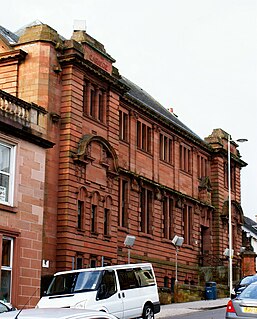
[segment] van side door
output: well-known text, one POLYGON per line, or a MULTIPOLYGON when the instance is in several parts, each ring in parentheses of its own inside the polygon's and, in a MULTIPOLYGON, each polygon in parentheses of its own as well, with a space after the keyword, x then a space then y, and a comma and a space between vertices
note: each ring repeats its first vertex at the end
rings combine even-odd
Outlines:
POLYGON ((138 281, 136 277, 133 269, 128 269, 124 268, 126 269, 118 269, 117 272, 120 288, 120 297, 123 301, 124 314, 124 318, 131 318, 140 317, 142 312, 142 300, 140 297, 140 290, 138 281))
POLYGON ((115 273, 114 270, 105 270, 102 277, 97 293, 96 298, 96 302, 98 305, 98 309, 104 310, 112 314, 118 318, 122 319, 123 317, 123 302, 121 298, 119 298, 115 273))

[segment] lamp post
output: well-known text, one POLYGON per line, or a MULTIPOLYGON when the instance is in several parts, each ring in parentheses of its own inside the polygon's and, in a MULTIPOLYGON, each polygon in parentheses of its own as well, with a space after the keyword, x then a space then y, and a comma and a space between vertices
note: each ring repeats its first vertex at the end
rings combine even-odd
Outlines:
MULTIPOLYGON (((233 249, 232 242, 232 235, 233 237, 232 230, 232 223, 231 194, 231 153, 230 146, 232 139, 231 140, 231 135, 228 135, 228 209, 229 221, 228 219, 229 227, 229 275, 229 286, 230 296, 232 293, 233 287, 232 268, 233 249)), ((245 142, 249 140, 245 139, 239 139, 235 141, 238 142, 245 142)))
POLYGON ((177 285, 178 279, 178 264, 177 266, 178 262, 177 260, 178 258, 178 253, 179 249, 182 245, 184 241, 184 239, 185 238, 181 237, 178 236, 176 234, 172 240, 172 242, 175 247, 176 252, 175 265, 175 282, 177 285))

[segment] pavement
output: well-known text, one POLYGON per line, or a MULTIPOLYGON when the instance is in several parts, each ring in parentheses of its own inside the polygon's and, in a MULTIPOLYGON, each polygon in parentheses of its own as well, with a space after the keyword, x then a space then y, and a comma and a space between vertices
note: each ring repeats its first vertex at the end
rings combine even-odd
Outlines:
POLYGON ((174 303, 166 305, 162 305, 160 313, 156 314, 155 317, 156 319, 160 318, 171 317, 178 315, 188 314, 191 313, 199 311, 215 309, 221 308, 225 308, 229 300, 229 298, 219 298, 221 299, 211 300, 203 300, 190 302, 180 303, 174 303))

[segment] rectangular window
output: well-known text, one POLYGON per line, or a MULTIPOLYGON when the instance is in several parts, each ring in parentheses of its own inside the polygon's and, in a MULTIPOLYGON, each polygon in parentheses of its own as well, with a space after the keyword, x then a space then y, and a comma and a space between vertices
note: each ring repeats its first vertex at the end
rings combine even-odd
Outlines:
POLYGON ((2 250, 2 259, 1 267, 0 288, 0 300, 5 300, 3 301, 10 302, 11 300, 11 284, 12 280, 13 248, 13 238, 3 236, 2 240, 2 244, 1 242, 2 250))
POLYGON ((79 256, 77 256, 76 259, 76 269, 82 269, 83 267, 83 257, 79 256))
POLYGON ((119 113, 119 136, 120 140, 126 141, 127 143, 128 139, 128 114, 120 110, 119 113))
POLYGON ((208 163, 207 158, 204 157, 200 155, 198 155, 197 158, 197 166, 198 178, 200 178, 208 176, 208 163))
POLYGON ((152 234, 152 217, 153 199, 153 195, 152 191, 145 188, 142 188, 141 191, 141 231, 148 234, 152 234))
POLYGON ((137 121, 137 147, 141 149, 141 144, 142 146, 141 142, 142 138, 141 126, 141 122, 137 121))
POLYGON ((96 205, 92 205, 91 208, 91 232, 94 233, 96 232, 96 219, 97 207, 96 205))
POLYGON ((89 116, 98 121, 103 123, 105 122, 106 112, 106 105, 107 97, 106 92, 104 89, 100 88, 95 84, 90 83, 90 81, 86 79, 84 79, 83 94, 83 114, 89 116))
POLYGON ((124 227, 128 227, 128 181, 121 179, 120 180, 120 188, 119 192, 120 196, 120 201, 119 205, 120 209, 119 208, 120 213, 119 220, 119 226, 124 227))
POLYGON ((152 153, 152 128, 147 125, 138 121, 137 122, 137 147, 140 149, 149 153, 152 153))
POLYGON ((168 163, 172 163, 172 155, 173 143, 172 139, 171 139, 164 135, 160 133, 160 159, 168 163))
POLYGON ((103 117, 104 112, 103 107, 104 107, 103 94, 104 93, 100 92, 98 98, 98 113, 97 111, 98 116, 98 120, 101 122, 103 122, 103 119, 104 115, 103 117))
POLYGON ((180 145, 180 169, 188 173, 191 173, 192 171, 192 157, 191 150, 187 147, 183 145, 180 145))
POLYGON ((13 204, 13 196, 14 174, 14 169, 15 165, 14 161, 15 155, 15 147, 11 145, 6 144, 0 141, 0 203, 11 205, 13 204))
POLYGON ((90 259, 90 268, 96 268, 97 266, 97 257, 93 256, 91 256, 90 259))
MULTIPOLYGON (((231 164, 230 171, 230 176, 231 190, 234 191, 236 187, 236 172, 235 165, 231 164)), ((227 189, 228 187, 228 165, 226 162, 224 165, 224 185, 227 189)))
POLYGON ((184 205, 183 211, 183 215, 184 231, 184 240, 185 244, 191 244, 192 242, 192 232, 193 220, 192 211, 192 207, 187 205, 184 205))
POLYGON ((110 217, 109 218, 110 212, 110 210, 106 208, 104 210, 104 235, 107 236, 109 235, 109 229, 110 225, 109 221, 110 217))
POLYGON ((83 219, 84 211, 83 213, 84 207, 84 202, 79 200, 78 199, 78 204, 77 219, 77 227, 78 229, 82 229, 83 227, 83 219))
POLYGON ((95 91, 96 90, 92 89, 90 91, 90 100, 89 98, 90 104, 90 109, 89 107, 90 113, 88 114, 92 117, 95 117, 95 91))
POLYGON ((164 238, 171 240, 173 237, 173 231, 172 227, 173 221, 173 199, 169 197, 165 197, 163 201, 162 209, 163 219, 163 234, 164 238))

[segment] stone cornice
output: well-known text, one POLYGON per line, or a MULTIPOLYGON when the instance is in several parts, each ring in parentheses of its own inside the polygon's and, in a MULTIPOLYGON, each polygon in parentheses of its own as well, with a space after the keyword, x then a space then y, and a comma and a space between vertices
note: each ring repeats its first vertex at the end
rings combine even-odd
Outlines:
POLYGON ((60 56, 59 58, 59 62, 62 66, 69 65, 76 65, 80 67, 84 68, 88 71, 89 71, 104 81, 105 81, 115 89, 121 93, 122 94, 123 94, 129 90, 129 87, 119 81, 119 79, 111 75, 110 75, 99 67, 89 61, 84 59, 85 58, 75 53, 71 53, 69 54, 60 56))
POLYGON ((170 129, 171 123, 171 122, 164 118, 162 115, 155 112, 146 106, 145 104, 141 103, 137 100, 129 96, 123 96, 122 98, 126 101, 130 103, 138 109, 139 108, 145 113, 149 115, 166 126, 167 127, 168 126, 170 130, 176 134, 178 134, 184 138, 185 138, 191 141, 195 144, 203 148, 208 152, 212 152, 213 150, 211 146, 197 139, 192 135, 179 127, 176 123, 172 123, 172 129, 170 129))
POLYGON ((20 49, 16 49, 18 50, 9 51, 4 53, 0 53, 0 63, 12 62, 16 61, 17 62, 23 61, 25 58, 27 54, 26 52, 20 49))
POLYGON ((206 207, 207 207, 214 210, 215 208, 214 206, 204 203, 206 202, 201 202, 201 201, 197 199, 187 195, 168 187, 164 185, 159 184, 159 183, 149 179, 145 177, 135 173, 136 172, 129 171, 120 167, 119 170, 120 171, 135 178, 139 180, 144 181, 155 187, 157 187, 162 190, 164 191, 168 191, 173 194, 178 196, 178 197, 186 199, 194 202, 199 205, 206 207))

